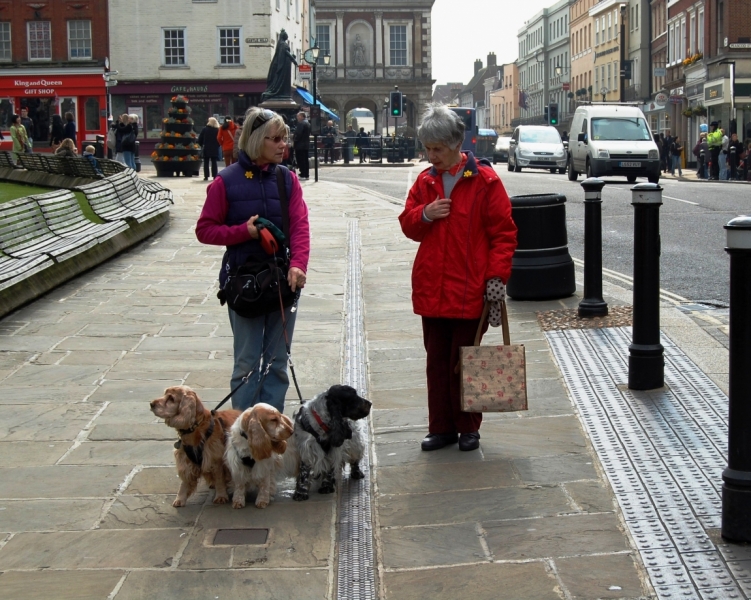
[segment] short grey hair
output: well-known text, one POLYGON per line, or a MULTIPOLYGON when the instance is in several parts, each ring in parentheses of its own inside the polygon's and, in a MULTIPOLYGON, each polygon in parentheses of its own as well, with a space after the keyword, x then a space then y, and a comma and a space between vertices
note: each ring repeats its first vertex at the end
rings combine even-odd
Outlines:
POLYGON ((256 160, 261 157, 263 149, 264 140, 266 136, 279 135, 288 135, 288 128, 282 116, 272 111, 267 111, 257 107, 251 107, 245 114, 245 120, 241 135, 238 143, 241 150, 245 152, 251 160, 256 160), (256 129, 254 129, 255 120, 264 112, 272 112, 273 116, 256 129))
POLYGON ((461 117, 444 105, 440 104, 430 104, 424 114, 422 121, 417 133, 419 139, 423 144, 430 143, 439 143, 444 144, 453 149, 462 144, 465 136, 465 127, 461 117))

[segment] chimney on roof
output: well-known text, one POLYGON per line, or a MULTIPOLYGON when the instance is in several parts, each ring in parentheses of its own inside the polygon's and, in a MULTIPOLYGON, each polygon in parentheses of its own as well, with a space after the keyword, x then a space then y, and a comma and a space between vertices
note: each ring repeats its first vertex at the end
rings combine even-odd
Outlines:
POLYGON ((495 53, 492 52, 488 54, 487 59, 487 64, 488 68, 489 68, 497 66, 495 53))
POLYGON ((476 76, 478 72, 483 68, 483 64, 481 60, 477 59, 474 64, 474 73, 476 76))

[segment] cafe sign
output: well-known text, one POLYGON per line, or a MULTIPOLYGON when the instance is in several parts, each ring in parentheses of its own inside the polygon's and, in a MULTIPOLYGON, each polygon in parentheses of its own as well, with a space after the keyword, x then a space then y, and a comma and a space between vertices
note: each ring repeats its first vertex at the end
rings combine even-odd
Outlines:
POLYGON ((723 83, 715 85, 709 86, 704 88, 705 97, 705 101, 711 101, 721 99, 723 98, 723 83))

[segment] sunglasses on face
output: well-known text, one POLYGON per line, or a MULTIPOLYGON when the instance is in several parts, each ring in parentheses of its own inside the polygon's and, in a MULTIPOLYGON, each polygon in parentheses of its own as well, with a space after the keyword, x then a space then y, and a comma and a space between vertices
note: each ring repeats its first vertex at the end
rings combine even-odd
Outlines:
POLYGON ((276 145, 283 141, 286 142, 287 140, 288 139, 286 135, 278 135, 276 136, 265 136, 265 139, 273 141, 276 145))
POLYGON ((276 113, 268 109, 264 109, 256 118, 254 121, 250 132, 251 134, 261 127, 264 124, 276 116, 276 113))

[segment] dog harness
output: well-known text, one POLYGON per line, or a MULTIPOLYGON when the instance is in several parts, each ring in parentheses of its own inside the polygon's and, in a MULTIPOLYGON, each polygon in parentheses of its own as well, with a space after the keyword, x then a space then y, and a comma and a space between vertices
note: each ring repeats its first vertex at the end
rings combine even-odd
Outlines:
MULTIPOLYGON (((240 458, 242 459, 241 460, 244 465, 250 469, 252 469, 254 466, 256 462, 252 457, 253 456, 244 456, 240 458)), ((241 431, 241 436, 245 438, 245 439, 249 439, 248 438, 247 434, 243 431, 242 433, 241 431)))
MULTIPOLYGON (((192 462, 199 467, 202 467, 203 450, 206 440, 210 438, 213 432, 214 426, 214 419, 212 418, 205 437, 202 438, 200 444, 196 446, 191 446, 183 443, 181 438, 174 445, 175 449, 180 449, 182 447, 185 453, 192 462)), ((198 424, 197 422, 190 430, 179 430, 181 435, 186 435, 193 432, 197 428, 198 424)))
MULTIPOLYGON (((313 427, 305 414, 304 410, 300 410, 296 415, 296 419, 304 431, 312 435, 325 453, 329 452, 331 448, 330 442, 321 438, 317 431, 313 427)), ((311 411, 324 432, 328 432, 329 428, 323 422, 318 414, 311 410, 311 411)))

